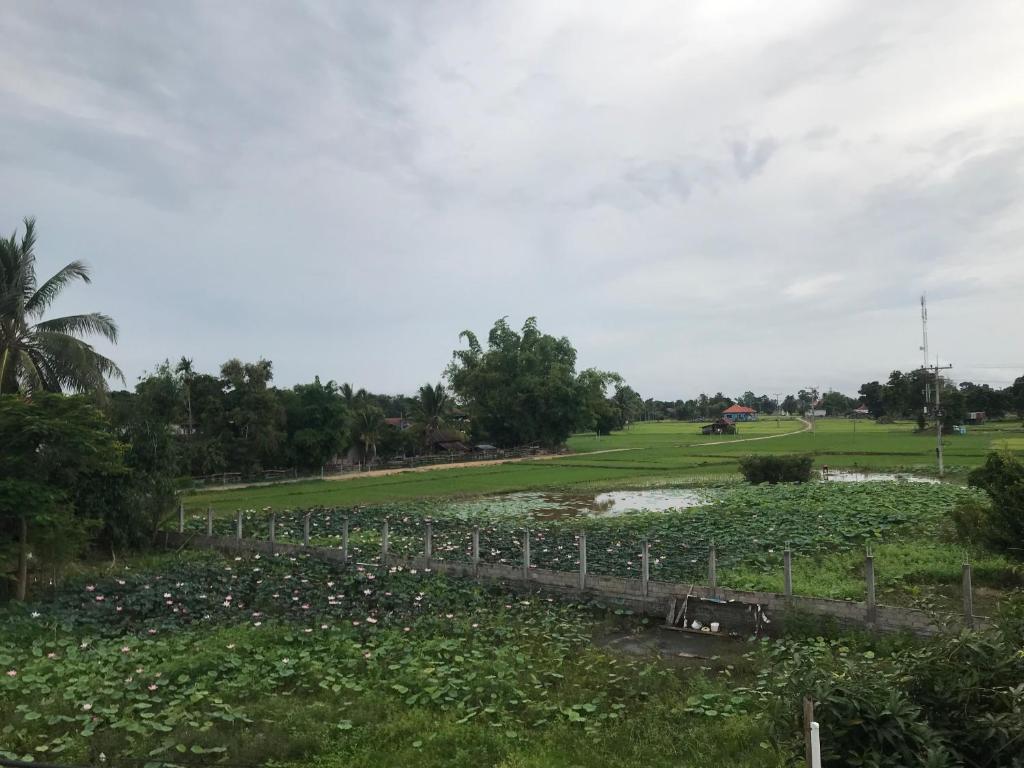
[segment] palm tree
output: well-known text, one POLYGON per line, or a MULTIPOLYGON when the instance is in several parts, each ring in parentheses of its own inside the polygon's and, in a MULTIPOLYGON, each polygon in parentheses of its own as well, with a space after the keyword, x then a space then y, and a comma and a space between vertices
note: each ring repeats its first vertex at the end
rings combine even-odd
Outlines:
POLYGON ((180 360, 176 366, 175 371, 179 376, 184 386, 186 399, 186 408, 188 423, 188 434, 190 440, 194 432, 191 396, 191 386, 195 376, 195 372, 192 359, 182 356, 180 360))
POLYGON ((350 435, 352 442, 359 445, 363 462, 368 464, 377 457, 377 446, 385 426, 384 415, 380 408, 374 405, 362 405, 353 412, 350 417, 350 435))
POLYGON ((424 441, 428 445, 433 437, 447 425, 452 410, 452 399, 443 384, 439 383, 433 386, 428 383, 420 387, 415 401, 413 417, 418 427, 423 433, 424 441))
POLYGON ((349 383, 345 381, 338 389, 346 405, 350 410, 354 408, 356 404, 362 402, 369 395, 363 387, 358 390, 354 390, 353 386, 349 383))
POLYGON ((65 287, 76 279, 90 284, 89 269, 82 261, 72 261, 41 285, 37 284, 35 265, 35 219, 25 218, 25 233, 19 243, 14 232, 8 239, 0 238, 0 393, 40 390, 59 392, 66 389, 76 391, 103 391, 107 389, 106 376, 125 378, 115 363, 97 352, 80 337, 97 334, 116 344, 118 333, 115 321, 100 312, 42 320, 42 316, 65 287))

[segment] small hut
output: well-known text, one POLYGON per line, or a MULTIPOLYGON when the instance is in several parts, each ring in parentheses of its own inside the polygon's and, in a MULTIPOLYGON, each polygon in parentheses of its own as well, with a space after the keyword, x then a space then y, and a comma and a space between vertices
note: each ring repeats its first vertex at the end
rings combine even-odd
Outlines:
POLYGON ((701 430, 702 435, 711 435, 736 434, 736 425, 731 420, 724 418, 720 418, 711 424, 705 425, 701 430))

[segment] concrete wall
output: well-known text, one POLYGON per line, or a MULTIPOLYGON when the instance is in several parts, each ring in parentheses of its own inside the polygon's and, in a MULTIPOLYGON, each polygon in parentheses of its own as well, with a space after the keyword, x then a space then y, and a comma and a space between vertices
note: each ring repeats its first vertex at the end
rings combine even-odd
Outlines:
MULTIPOLYGON (((706 625, 717 620, 724 631, 747 635, 754 633, 777 633, 789 623, 813 621, 833 625, 838 629, 871 630, 887 632, 906 632, 921 636, 930 636, 946 628, 958 629, 964 625, 963 617, 937 619, 924 611, 858 602, 711 587, 703 585, 648 581, 645 595, 642 580, 586 574, 586 589, 580 589, 580 574, 575 571, 556 571, 531 567, 525 579, 521 566, 459 562, 389 555, 387 565, 429 570, 451 576, 505 584, 516 589, 538 589, 574 598, 606 602, 664 620, 672 606, 680 616, 685 605, 686 624, 695 619, 706 625)), ((187 547, 219 550, 230 553, 245 552, 290 555, 305 555, 329 562, 344 563, 343 550, 223 536, 212 536, 175 532, 164 532, 164 545, 170 548, 187 547)), ((982 617, 974 617, 975 627, 984 624, 982 617)), ((364 565, 380 566, 379 562, 364 565)))

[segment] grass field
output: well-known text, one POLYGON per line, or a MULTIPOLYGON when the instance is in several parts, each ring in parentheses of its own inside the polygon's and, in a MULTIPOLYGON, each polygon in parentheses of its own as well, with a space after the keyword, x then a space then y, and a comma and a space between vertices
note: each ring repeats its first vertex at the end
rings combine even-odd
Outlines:
MULTIPOLYGON (((209 490, 186 496, 186 507, 196 510, 211 507, 222 512, 243 508, 333 506, 345 506, 446 496, 497 493, 538 489, 585 489, 693 483, 710 479, 737 479, 737 458, 754 453, 806 453, 814 455, 816 466, 902 472, 935 473, 935 435, 917 434, 911 422, 886 425, 843 419, 818 419, 814 431, 801 431, 805 424, 794 419, 768 420, 741 425, 736 436, 700 436, 698 424, 679 422, 642 423, 610 436, 576 435, 568 443, 573 453, 560 458, 485 466, 433 470, 374 477, 303 481, 220 491, 209 490)), ((969 434, 944 437, 947 474, 961 481, 968 470, 982 463, 988 450, 1005 448, 1024 454, 1024 429, 1018 421, 969 429, 969 434)))

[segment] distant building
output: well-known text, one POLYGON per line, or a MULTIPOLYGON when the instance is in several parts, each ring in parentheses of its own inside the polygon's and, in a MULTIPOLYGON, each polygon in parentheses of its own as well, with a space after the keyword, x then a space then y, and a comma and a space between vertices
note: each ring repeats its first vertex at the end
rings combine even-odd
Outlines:
POLYGON ((742 405, 734 404, 723 410, 722 417, 732 422, 748 422, 757 420, 757 412, 753 409, 742 405))
POLYGON ((850 418, 871 418, 871 413, 866 404, 860 404, 857 408, 850 412, 850 418))
POLYGON ((982 411, 977 411, 975 412, 969 412, 966 414, 965 423, 976 425, 983 424, 986 419, 986 413, 982 411))
POLYGON ((403 417, 391 417, 383 419, 386 424, 402 431, 403 431, 411 427, 411 422, 403 417))
POLYGON ((736 426, 734 422, 726 418, 721 418, 710 424, 702 427, 701 432, 704 435, 736 434, 736 426))

